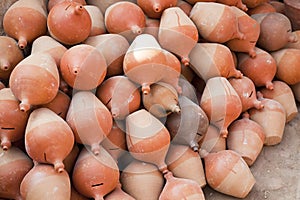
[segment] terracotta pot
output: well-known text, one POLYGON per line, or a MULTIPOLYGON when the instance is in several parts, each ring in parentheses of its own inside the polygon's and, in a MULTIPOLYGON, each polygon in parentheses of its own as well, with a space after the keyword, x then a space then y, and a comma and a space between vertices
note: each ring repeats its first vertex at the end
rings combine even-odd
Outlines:
MULTIPOLYGON (((48 0, 48 2, 47 6, 48 12, 57 4, 61 3, 65 1, 67 0, 65 0, 48 0)), ((71 1, 79 3, 83 5, 86 5, 86 1, 84 0, 68 0, 67 1, 71 2, 71 1)))
POLYGON ((243 77, 239 79, 233 78, 229 79, 229 81, 231 85, 237 93, 241 100, 242 104, 242 112, 244 112, 253 107, 257 108, 255 109, 260 109, 263 107, 262 103, 258 100, 257 99, 256 92, 256 88, 252 80, 249 78, 245 76, 243 76, 243 77))
POLYGON ((92 198, 96 200, 102 200, 105 195, 114 190, 117 185, 119 181, 119 169, 115 161, 105 149, 100 145, 99 155, 95 156, 89 149, 83 148, 80 153, 75 164, 73 171, 72 178, 72 182, 76 190, 87 197, 92 198))
POLYGON ((137 36, 130 46, 125 55, 123 65, 123 69, 125 74, 128 78, 142 86, 142 92, 147 95, 150 91, 150 85, 160 81, 171 84, 181 94, 181 89, 178 85, 178 80, 181 72, 181 68, 179 60, 171 53, 161 48, 159 44, 155 38, 151 35, 147 34, 144 34, 137 36), (155 70, 152 69, 155 64, 155 70))
POLYGON ((11 199, 22 200, 22 198, 20 192, 20 185, 25 175, 29 172, 33 165, 32 160, 22 151, 18 148, 16 147, 12 147, 8 150, 4 152, 1 148, 0 151, 0 179, 2 180, 0 183, 0 198, 11 199))
POLYGON ((202 78, 206 82, 213 77, 219 77, 221 76, 227 78, 233 77, 240 78, 242 77, 242 73, 235 68, 234 60, 230 50, 227 46, 217 43, 197 43, 189 55, 190 59, 190 66, 198 76, 202 78))
POLYGON ((167 166, 165 162, 165 157, 167 153, 169 147, 170 141, 170 137, 169 133, 167 129, 160 121, 147 111, 145 109, 141 109, 129 115, 126 119, 126 136, 127 146, 130 153, 136 159, 154 164, 158 167, 161 172, 167 171, 167 166))
POLYGON ((110 111, 114 119, 119 120, 123 120, 129 114, 139 109, 141 101, 141 97, 140 92, 137 85, 130 80, 126 76, 118 75, 119 76, 114 76, 107 79, 97 88, 96 95, 100 100, 100 101, 104 103, 110 111))
POLYGON ((237 16, 238 24, 240 30, 244 35, 244 39, 240 40, 241 39, 235 39, 229 40, 226 44, 230 49, 231 50, 237 52, 243 52, 248 53, 251 57, 255 57, 256 55, 254 48, 255 48, 258 39, 260 34, 260 24, 246 13, 236 7, 231 7, 231 8, 236 15, 237 16))
POLYGON ((192 49, 194 48, 198 41, 198 31, 196 26, 190 18, 178 7, 173 7, 165 9, 160 19, 160 23, 158 36, 158 40, 162 48, 163 48, 177 55, 181 58, 181 62, 186 66, 190 65, 189 64, 189 55, 192 49))
POLYGON ((166 117, 166 116, 171 114, 172 113, 180 113, 181 110, 178 104, 178 95, 176 90, 170 85, 162 82, 158 82, 153 84, 150 86, 150 91, 147 95, 143 94, 142 97, 142 101, 145 108, 152 114, 156 117, 161 118, 166 117))
POLYGON ((226 138, 223 137, 219 134, 220 132, 219 128, 211 124, 208 127, 208 129, 202 140, 199 141, 199 145, 201 150, 205 150, 206 152, 213 153, 226 149, 226 138))
POLYGON ((299 30, 300 28, 300 19, 297 13, 299 13, 300 7, 300 5, 298 1, 294 0, 283 0, 284 4, 284 8, 285 14, 289 19, 291 22, 293 30, 299 30))
POLYGON ((265 134, 265 140, 264 145, 275 145, 280 143, 281 142, 284 131, 286 120, 286 115, 284 107, 277 101, 268 98, 258 97, 262 100, 261 101, 265 108, 258 110, 254 108, 253 108, 249 110, 250 118, 251 119, 256 122, 262 126, 265 134))
POLYGON ((210 153, 204 157, 205 168, 206 176, 207 183, 215 190, 222 193, 238 198, 245 198, 249 193, 252 189, 256 181, 247 164, 239 154, 234 151, 230 150, 224 150, 216 153, 210 153))
POLYGON ((240 98, 234 89, 226 78, 222 77, 215 77, 208 80, 204 90, 200 101, 200 105, 207 115, 210 121, 210 123, 216 126, 220 129, 220 133, 223 137, 227 137, 228 132, 227 128, 234 120, 238 118, 242 111, 242 104, 240 98))
POLYGON ((149 163, 142 162, 140 161, 134 160, 122 171, 120 179, 123 188, 125 192, 126 192, 136 199, 140 199, 157 200, 163 188, 164 184, 164 179, 161 172, 157 168, 156 166, 149 163))
POLYGON ((145 15, 141 7, 138 6, 138 5, 131 2, 124 1, 120 1, 113 4, 108 7, 105 12, 104 16, 105 24, 106 28, 109 33, 115 33, 123 35, 128 41, 132 41, 136 36, 143 33, 143 29, 145 26, 145 15), (130 12, 131 14, 129 15, 126 13, 130 12), (115 25, 118 24, 117 26, 115 25))
POLYGON ((64 166, 63 161, 71 151, 73 147, 74 143, 74 137, 73 133, 71 129, 65 121, 55 113, 47 108, 41 108, 33 110, 30 115, 28 121, 25 132, 25 143, 26 151, 31 158, 35 161, 42 163, 53 164, 56 172, 62 173, 64 170, 64 166), (60 138, 59 140, 56 138, 60 138))
POLYGON ((275 51, 280 49, 284 47, 287 43, 292 42, 296 42, 296 38, 294 34, 292 32, 291 24, 288 18, 283 14, 275 12, 271 13, 269 13, 255 14, 250 16, 257 21, 260 25, 260 34, 257 42, 257 46, 265 50, 270 51, 275 51), (272 26, 269 25, 272 24, 272 26))
POLYGON ((85 40, 89 36, 91 29, 92 23, 91 18, 89 14, 82 4, 76 2, 70 1, 64 1, 58 4, 52 8, 48 14, 47 20, 47 24, 48 30, 50 34, 53 38, 66 45, 73 45, 78 44, 85 40))
POLYGON ((231 124, 229 128, 229 132, 227 140, 227 146, 229 150, 232 150, 238 153, 239 153, 249 166, 253 165, 253 164, 262 150, 264 144, 265 136, 264 130, 262 126, 257 123, 249 118, 249 114, 248 113, 244 113, 243 118, 235 121, 231 124))
POLYGON ((250 16, 256 14, 268 13, 272 12, 276 12, 276 9, 268 2, 264 2, 255 7, 248 10, 247 12, 250 16))
POLYGON ((186 97, 182 96, 179 99, 179 105, 181 109, 181 113, 174 113, 168 116, 166 123, 166 126, 168 129, 172 139, 172 142, 179 144, 188 145, 194 151, 198 151, 199 147, 198 143, 204 136, 207 131, 209 124, 208 118, 206 114, 199 105, 193 102, 186 97))
POLYGON ((166 180, 165 186, 164 187, 159 197, 159 200, 163 200, 184 199, 191 199, 204 200, 205 198, 204 194, 201 188, 197 183, 196 181, 190 179, 178 178, 173 176, 172 172, 167 172, 164 176, 166 180))
MULTIPOLYGON (((124 1, 124 0, 108 0, 104 1, 94 0, 87 0, 87 3, 90 5, 94 5, 98 7, 101 11, 103 13, 105 13, 106 9, 111 5, 118 2, 123 1, 124 1)), ((126 1, 133 2, 133 3, 137 3, 136 0, 125 0, 126 1)))
POLYGON ((198 153, 191 150, 188 146, 183 145, 179 145, 171 144, 166 158, 166 162, 168 166, 168 169, 172 172, 175 177, 182 178, 190 179, 196 181, 199 185, 199 186, 203 188, 206 184, 206 181, 202 161, 198 153))
POLYGON ((107 66, 107 70, 106 77, 109 77, 117 75, 121 75, 124 73, 123 70, 123 60, 126 52, 129 47, 129 44, 125 37, 121 35, 117 34, 102 34, 100 35, 95 36, 91 37, 89 37, 83 42, 86 44, 96 47, 97 50, 100 51, 105 58, 107 66))
POLYGON ((300 56, 300 49, 287 48, 283 48, 283 49, 270 53, 276 62, 277 69, 276 74, 276 78, 288 84, 288 85, 292 85, 297 83, 300 82, 300 74, 299 70, 300 66, 300 60, 299 62, 300 56))
POLYGON ((11 37, 18 41, 18 45, 22 50, 28 45, 26 44, 33 42, 33 40, 41 36, 46 34, 47 30, 47 21, 46 0, 20 0, 12 4, 5 13, 3 19, 3 28, 6 34, 11 37))
POLYGON ((270 53, 259 48, 255 47, 256 56, 255 58, 251 58, 248 54, 242 53, 237 53, 238 62, 238 66, 237 68, 246 76, 251 79, 256 87, 265 87, 268 89, 272 90, 273 86, 272 81, 275 76, 277 68, 276 66, 276 62, 270 53))
POLYGON ((89 14, 91 18, 91 30, 89 36, 94 36, 106 33, 106 28, 104 22, 104 16, 100 9, 96 6, 90 5, 84 5, 84 7, 89 14))
POLYGON ((246 12, 248 9, 246 5, 244 4, 242 0, 216 0, 217 3, 221 3, 226 5, 235 7, 246 12))
POLYGON ((249 8, 254 8, 261 4, 265 2, 268 2, 268 0, 242 0, 243 3, 249 8))
POLYGON ((6 36, 0 36, 0 78, 3 79, 8 79, 12 71, 15 67, 24 57, 23 53, 19 48, 16 42, 13 38, 6 36))
POLYGON ((25 112, 22 112, 19 108, 19 102, 15 97, 12 92, 10 88, 4 88, 0 90, 0 128, 1 126, 0 132, 0 136, 1 146, 3 150, 7 150, 11 147, 11 143, 20 140, 24 138, 24 133, 28 118, 29 114, 25 112))
POLYGON ((197 2, 193 7, 190 14, 190 17, 197 27, 200 35, 206 40, 212 42, 223 43, 235 38, 243 39, 244 35, 240 31, 238 26, 238 22, 237 18, 235 14, 229 6, 220 3, 208 2, 197 2))
POLYGON ((100 144, 107 135, 108 135, 112 128, 113 122, 112 116, 107 108, 92 92, 88 91, 79 91, 73 95, 66 118, 67 122, 72 129, 75 137, 76 142, 86 145, 91 146, 92 152, 96 155, 98 155, 100 150, 100 144))
POLYGON ((161 18, 161 16, 165 9, 176 6, 177 2, 177 0, 137 0, 137 5, 142 8, 142 9, 147 16, 151 18, 161 18))
POLYGON ((288 43, 283 47, 286 48, 291 48, 300 49, 300 30, 295 30, 297 31, 293 31, 294 36, 295 35, 297 42, 292 43, 288 43))
POLYGON ((23 199, 30 199, 35 200, 42 199, 49 200, 54 198, 60 200, 70 199, 71 195, 71 185, 69 176, 67 172, 63 171, 62 173, 58 173, 54 170, 52 166, 45 164, 37 164, 28 172, 22 181, 20 188, 21 194, 23 199))
POLYGON ((39 105, 48 103, 54 99, 57 94, 59 86, 59 73, 55 61, 49 54, 43 53, 35 53, 27 57, 17 64, 10 76, 9 84, 12 91, 16 98, 21 101, 19 106, 21 111, 28 111, 31 107, 31 105, 39 105))
POLYGON ((121 186, 120 182, 112 192, 105 196, 105 200, 114 200, 118 199, 127 200, 135 200, 135 198, 134 198, 130 195, 123 191, 121 187, 121 186))
POLYGON ((95 47, 85 44, 80 44, 72 47, 67 50, 63 55, 61 59, 60 65, 60 69, 62 77, 67 83, 69 85, 73 88, 79 90, 90 90, 94 89, 102 83, 106 75, 107 69, 106 61, 104 56, 95 47))

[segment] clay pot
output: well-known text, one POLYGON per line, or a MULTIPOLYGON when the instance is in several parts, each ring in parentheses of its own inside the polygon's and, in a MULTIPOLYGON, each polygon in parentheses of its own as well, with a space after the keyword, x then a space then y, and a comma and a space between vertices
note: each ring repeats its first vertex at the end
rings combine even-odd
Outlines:
POLYGON ((205 169, 206 174, 206 178, 208 185, 217 191, 237 198, 245 198, 249 193, 253 187, 256 181, 249 168, 247 164, 239 154, 234 151, 230 150, 225 150, 215 153, 210 153, 204 157, 205 169))
POLYGON ((57 94, 59 86, 59 73, 55 61, 49 54, 43 53, 35 53, 27 57, 17 64, 10 76, 9 83, 11 89, 16 98, 21 101, 19 106, 21 111, 28 111, 31 107, 31 105, 39 105, 48 103, 54 99, 57 94))
POLYGON ((189 16, 192 9, 192 5, 186 1, 182 0, 177 0, 177 4, 176 6, 183 10, 186 15, 189 16))
POLYGON ((163 188, 164 184, 164 179, 161 172, 157 168, 156 166, 149 163, 142 162, 140 161, 134 160, 122 171, 120 179, 123 188, 125 192, 126 192, 136 199, 140 199, 157 200, 163 188))
POLYGON ((47 53, 54 58, 55 61, 57 66, 59 67, 60 63, 60 61, 63 55, 67 50, 67 48, 60 43, 56 41, 56 40, 49 36, 44 35, 39 37, 33 41, 31 50, 31 54, 37 53, 38 52, 47 53))
POLYGON ((230 49, 226 46, 222 44, 214 43, 197 43, 189 55, 190 59, 190 66, 198 76, 202 78, 206 82, 213 77, 219 77, 221 76, 227 78, 233 77, 240 78, 242 77, 242 73, 238 70, 235 67, 234 61, 230 49))
POLYGON ((216 126, 220 129, 220 133, 223 137, 227 137, 228 132, 227 128, 234 120, 238 118, 242 111, 242 104, 240 98, 234 89, 226 78, 222 77, 215 77, 208 80, 204 90, 200 101, 200 105, 207 115, 211 123, 216 126))
POLYGON ((104 199, 103 197, 110 192, 114 190, 117 185, 119 181, 119 169, 115 161, 105 149, 100 145, 99 151, 99 155, 95 156, 89 149, 83 148, 80 153, 75 164, 73 171, 72 178, 72 182, 76 190, 85 196, 90 198, 94 198, 95 200, 99 200, 104 199))
POLYGON ((24 135, 24 133, 28 118, 28 113, 20 111, 19 106, 19 102, 15 97, 12 92, 10 88, 4 88, 0 90, 0 128, 1 126, 0 132, 0 136, 1 146, 3 150, 7 150, 11 147, 11 143, 19 140, 23 139, 24 135))
POLYGON ((231 50, 237 52, 244 52, 248 53, 251 57, 255 57, 256 55, 255 51, 254 49, 260 34, 260 25, 257 21, 252 18, 247 14, 241 10, 236 7, 231 7, 231 8, 236 15, 237 16, 238 24, 240 30, 244 35, 244 39, 240 40, 241 39, 235 39, 229 40, 226 44, 230 49, 231 50))
POLYGON ((126 52, 129 47, 129 44, 125 37, 121 35, 117 34, 102 34, 100 35, 95 36, 91 37, 89 37, 83 42, 86 44, 96 47, 97 50, 101 52, 104 57, 105 57, 107 66, 107 72, 106 77, 109 77, 123 74, 123 60, 126 52))
POLYGON ((20 187, 20 185, 24 177, 29 171, 32 168, 33 164, 31 159, 22 151, 19 148, 15 147, 11 147, 8 151, 3 151, 0 147, 0 179, 2 180, 0 183, 0 198, 11 199, 21 200, 20 187))
POLYGON ((142 97, 142 101, 144 106, 150 113, 159 118, 166 117, 166 116, 171 114, 172 113, 180 113, 180 108, 178 105, 178 95, 176 90, 170 85, 162 82, 158 82, 153 84, 150 86, 150 91, 147 95, 143 94, 142 97))
POLYGON ((268 2, 268 0, 242 0, 243 3, 249 8, 254 8, 261 4, 265 2, 268 2))
POLYGON ((143 10, 138 5, 131 2, 124 1, 120 1, 111 5, 106 9, 104 17, 105 23, 106 28, 109 33, 115 33, 123 35, 128 41, 132 41, 137 35, 142 34, 143 30, 145 26, 145 16, 143 10), (128 13, 132 13, 130 15, 126 14, 128 13))
POLYGON ((262 126, 257 123, 249 118, 249 114, 248 113, 244 113, 243 118, 235 121, 231 124, 228 130, 227 146, 229 150, 232 150, 238 153, 239 153, 249 166, 253 165, 253 164, 262 150, 264 144, 265 136, 264 130, 262 126))
POLYGON ((292 42, 296 42, 296 38, 294 34, 292 32, 291 24, 288 18, 283 14, 275 12, 271 13, 269 13, 255 14, 250 16, 257 21, 260 25, 260 34, 257 42, 257 46, 265 50, 270 51, 275 51, 280 49, 284 47, 287 43, 292 42), (269 25, 272 24, 272 26, 269 25))
POLYGON ((276 62, 270 53, 259 48, 255 47, 256 56, 255 58, 251 58, 248 54, 242 53, 237 53, 238 62, 238 66, 237 68, 246 76, 251 79, 256 87, 266 87, 266 88, 271 90, 273 89, 273 85, 272 81, 275 76, 277 68, 276 66, 276 62))
POLYGON ((284 4, 284 12, 287 17, 288 17, 291 22, 293 30, 299 30, 300 28, 300 19, 298 15, 300 9, 300 5, 298 1, 296 0, 283 0, 284 4))
POLYGON ((137 5, 142 8, 143 12, 149 17, 151 18, 155 18, 159 19, 164 11, 165 10, 171 7, 172 7, 176 6, 177 2, 177 0, 137 0, 137 5))
POLYGON ((72 1, 63 1, 52 8, 48 14, 47 20, 47 24, 48 30, 51 36, 63 44, 68 45, 74 45, 80 43, 86 39, 89 35, 91 30, 92 22, 91 18, 88 12, 82 4, 72 1))
POLYGON ((73 133, 71 129, 65 121, 55 113, 47 108, 40 108, 34 110, 30 115, 28 121, 25 132, 25 143, 26 151, 31 158, 35 161, 42 163, 46 163, 53 164, 56 171, 60 173, 64 172, 64 166, 63 161, 71 151, 73 147, 74 143, 74 137, 73 133), (57 138, 61 138, 58 141, 57 138))
POLYGON ((111 131, 113 122, 112 117, 109 111, 106 107, 92 92, 88 91, 79 91, 73 95, 66 118, 67 122, 72 129, 75 137, 76 142, 82 144, 91 146, 92 152, 96 155, 98 155, 100 150, 100 144, 103 140, 109 133, 111 131))
POLYGON ((220 3, 208 2, 197 2, 193 7, 190 14, 190 17, 197 27, 200 35, 206 40, 212 42, 223 43, 235 38, 244 39, 244 35, 240 31, 238 26, 238 22, 237 18, 235 14, 229 6, 220 3))
POLYGON ((49 109, 51 110, 64 119, 66 118, 66 113, 67 115, 68 110, 71 100, 69 96, 63 92, 59 90, 55 98, 50 102, 46 104, 40 106, 40 107, 44 107, 49 109))
POLYGON ((130 46, 125 55, 123 65, 123 69, 125 74, 128 78, 142 86, 142 92, 147 95, 150 91, 150 85, 156 82, 160 81, 171 84, 175 89, 176 87, 177 92, 181 93, 181 89, 178 85, 178 80, 181 72, 181 68, 179 60, 171 53, 161 48, 156 39, 152 35, 146 34, 141 35, 137 36, 130 46), (155 66, 155 70, 153 70, 153 66, 155 66))
POLYGON ((181 109, 181 113, 174 113, 168 116, 166 123, 166 126, 171 136, 173 142, 179 144, 188 145, 194 151, 198 151, 199 147, 198 143, 204 136, 207 131, 209 123, 208 118, 206 114, 199 105, 193 102, 186 97, 182 96, 179 99, 179 104, 181 109))
POLYGON ((255 7, 248 10, 247 12, 250 16, 256 14, 268 13, 272 12, 276 12, 275 8, 268 2, 264 2, 255 7))
POLYGON ((117 162, 120 157, 126 153, 127 149, 126 142, 125 123, 122 122, 124 121, 120 121, 116 122, 114 119, 112 128, 111 130, 107 137, 101 142, 102 147, 114 158, 116 162, 117 162))
POLYGON ((295 35, 297 42, 292 43, 288 43, 283 47, 286 48, 291 48, 300 49, 300 30, 297 30, 292 33, 295 35))
POLYGON ((276 74, 276 78, 282 81, 283 81, 289 85, 292 85, 297 83, 300 82, 300 70, 299 72, 300 64, 300 49, 286 48, 279 50, 271 53, 271 55, 274 59, 276 62, 277 69, 276 74))
POLYGON ((201 150, 205 150, 206 152, 213 153, 226 149, 226 138, 223 137, 219 134, 220 132, 219 128, 211 124, 208 127, 208 129, 202 140, 199 141, 199 145, 201 150))
POLYGON ((205 198, 204 194, 200 186, 196 181, 190 179, 178 178, 173 176, 172 172, 167 172, 164 176, 166 180, 165 186, 164 187, 159 197, 159 200, 163 200, 184 199, 191 199, 204 200, 205 198))
POLYGON ((251 108, 255 107, 256 109, 260 109, 263 107, 261 102, 257 100, 256 92, 256 88, 252 80, 249 78, 245 76, 243 76, 243 77, 239 79, 233 78, 229 79, 229 81, 231 85, 237 93, 242 103, 242 112, 244 112, 251 108))
POLYGON ((15 67, 24 57, 23 53, 19 48, 17 45, 16 41, 12 38, 7 36, 0 36, 0 79, 8 79, 12 71, 15 67))
POLYGON ((69 176, 67 172, 63 170, 61 173, 57 173, 52 166, 45 164, 38 164, 33 167, 26 175, 22 181, 20 188, 21 194, 23 199, 30 199, 35 200, 42 199, 49 200, 54 198, 60 200, 70 199, 71 195, 71 185, 69 176))
POLYGON ((284 107, 277 101, 272 99, 260 97, 261 101, 265 108, 258 110, 254 108, 253 108, 249 110, 250 118, 252 120, 256 122, 262 126, 265 134, 265 138, 264 145, 275 145, 280 143, 281 142, 284 131, 286 120, 286 115, 284 107))
POLYGON ((167 171, 167 166, 165 162, 165 157, 167 153, 169 147, 170 141, 170 137, 169 133, 167 129, 160 121, 147 111, 145 109, 141 109, 127 116, 126 121, 126 136, 127 146, 130 153, 136 159, 154 164, 158 167, 161 172, 167 171))
POLYGON ((172 172, 175 177, 182 178, 190 179, 196 181, 199 185, 199 186, 203 188, 206 184, 206 181, 202 161, 198 153, 191 150, 188 146, 171 144, 166 158, 166 162, 168 166, 168 169, 172 172))
POLYGON ((18 45, 22 50, 28 45, 26 44, 33 42, 33 40, 39 37, 46 34, 47 30, 47 23, 46 0, 20 0, 12 4, 5 13, 3 19, 3 28, 6 34, 11 37, 18 41, 18 45))
POLYGON ((107 67, 105 57, 95 47, 88 45, 84 44, 80 44, 72 47, 67 50, 63 55, 61 59, 60 66, 61 75, 68 85, 75 89, 82 90, 89 90, 94 89, 102 83, 106 75, 107 67))
POLYGON ((145 34, 149 34, 153 36, 158 40, 158 36, 160 23, 160 19, 157 19, 146 17, 146 23, 143 33, 145 34))
POLYGON ((120 183, 119 183, 112 192, 105 196, 105 200, 114 200, 118 199, 127 200, 135 200, 135 198, 134 198, 122 190, 121 185, 120 183))
POLYGON ((181 62, 186 66, 190 65, 189 64, 189 54, 194 47, 198 41, 198 31, 196 26, 190 18, 178 7, 173 7, 171 8, 167 8, 163 13, 161 17, 158 36, 158 40, 162 48, 163 48, 177 55, 181 58, 181 62))
MULTIPOLYGON (((47 8, 49 12, 56 4, 57 4, 61 3, 65 1, 67 0, 65 0, 48 0, 47 8)), ((71 2, 71 1, 79 3, 83 5, 86 5, 86 1, 84 0, 68 0, 67 1, 71 2)))
POLYGON ((295 118, 298 113, 298 111, 294 95, 292 90, 291 87, 284 82, 282 81, 273 81, 274 89, 270 91, 271 90, 264 89, 260 90, 260 91, 265 99, 266 98, 273 99, 277 101, 284 107, 286 114, 286 122, 288 122, 295 118))
POLYGON ((117 120, 123 120, 129 114, 139 109, 141 100, 140 90, 139 92, 137 85, 135 84, 125 76, 121 75, 117 76, 114 76, 107 79, 97 88, 96 95, 107 107, 110 111, 113 118, 117 120))
POLYGON ((245 12, 248 10, 247 6, 244 4, 242 0, 216 0, 217 3, 221 3, 229 6, 235 7, 245 12))
POLYGON ((106 28, 104 22, 104 16, 100 9, 96 6, 90 5, 85 5, 84 7, 89 14, 91 19, 91 30, 89 36, 94 36, 106 33, 106 28))

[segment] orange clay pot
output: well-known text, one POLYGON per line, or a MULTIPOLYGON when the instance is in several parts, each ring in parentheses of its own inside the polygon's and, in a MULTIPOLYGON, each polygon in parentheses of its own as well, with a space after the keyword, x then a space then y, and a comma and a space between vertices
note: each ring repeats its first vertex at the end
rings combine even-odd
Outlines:
POLYGON ((213 43, 197 43, 189 55, 190 59, 190 66, 196 74, 200 77, 206 82, 213 77, 220 77, 231 78, 229 77, 242 78, 242 73, 235 68, 234 60, 231 52, 229 48, 223 44, 213 43))
POLYGON ((6 34, 11 37, 18 41, 18 46, 23 50, 27 45, 40 36, 45 35, 47 31, 47 21, 46 0, 20 0, 12 4, 5 13, 3 19, 3 28, 6 34))
POLYGON ((84 44, 80 44, 72 47, 67 50, 63 55, 61 59, 60 65, 60 69, 62 77, 67 83, 71 87, 78 90, 89 90, 94 89, 102 83, 106 75, 107 69, 106 61, 102 53, 98 51, 95 47, 88 45, 84 44))
POLYGON ((66 118, 67 122, 72 129, 74 133, 76 142, 82 144, 91 146, 92 152, 96 155, 98 155, 100 150, 100 144, 107 135, 108 135, 112 128, 113 122, 111 114, 107 108, 92 92, 88 91, 79 91, 73 95, 68 111, 66 118))
POLYGON ((147 111, 145 109, 141 109, 129 115, 126 119, 126 136, 127 146, 130 153, 133 157, 137 159, 142 161, 151 163, 156 165, 159 169, 163 173, 167 171, 167 166, 165 162, 165 157, 167 153, 169 147, 170 141, 170 137, 169 133, 167 129, 160 121, 147 111))
POLYGON ((265 136, 264 130, 262 126, 257 123, 249 118, 249 114, 245 112, 242 119, 237 120, 232 123, 229 128, 229 134, 227 140, 227 145, 229 150, 232 150, 238 153, 239 153, 249 166, 253 165, 253 164, 262 150, 264 144, 265 136))
POLYGON ((57 173, 50 165, 44 164, 37 164, 28 172, 22 181, 20 188, 21 194, 23 199, 29 199, 36 200, 40 199, 49 200, 54 198, 58 200, 70 199, 71 195, 71 184, 69 174, 65 171, 60 172, 62 173, 57 173))
POLYGON ((242 111, 242 104, 240 98, 234 89, 226 78, 222 77, 215 77, 208 80, 204 90, 200 101, 200 105, 207 115, 211 123, 216 126, 220 129, 220 133, 223 137, 227 137, 228 132, 227 128, 234 120, 238 118, 242 111))
POLYGON ((0 79, 8 79, 12 71, 15 67, 24 57, 23 53, 19 48, 17 45, 16 41, 12 38, 7 36, 0 36, 0 79))
POLYGON ((241 39, 235 39, 229 40, 226 44, 232 51, 239 52, 244 52, 248 53, 251 57, 255 57, 256 55, 254 49, 260 34, 260 25, 257 21, 252 18, 247 14, 241 10, 233 6, 231 8, 236 15, 237 16, 238 24, 240 30, 244 35, 244 39, 240 40, 241 39))
POLYGON ((162 82, 158 82, 151 85, 149 94, 145 95, 145 94, 142 95, 142 99, 143 105, 150 113, 159 118, 166 117, 166 116, 171 114, 172 113, 180 113, 180 108, 178 105, 178 95, 176 90, 170 85, 162 82))
POLYGON ((71 151, 73 147, 74 143, 74 137, 73 133, 71 129, 65 121, 54 112, 47 108, 40 108, 34 110, 30 115, 28 121, 25 132, 25 143, 26 151, 31 158, 35 161, 42 163, 53 164, 56 171, 60 173, 64 172, 64 166, 63 161, 71 151), (57 140, 58 137, 61 140, 57 140))
POLYGON ((89 14, 82 4, 72 1, 63 1, 52 8, 48 14, 47 20, 47 24, 48 30, 51 36, 63 44, 68 45, 73 45, 78 44, 85 40, 89 35, 91 30, 92 22, 91 18, 89 14))
POLYGON ((159 19, 164 11, 165 10, 171 7, 172 7, 176 6, 177 2, 177 0, 137 0, 137 5, 142 8, 142 9, 147 16, 151 18, 155 18, 159 19))
POLYGON ((214 153, 226 149, 226 138, 223 137, 219 134, 220 132, 219 128, 211 124, 208 127, 208 129, 202 140, 199 141, 199 145, 201 150, 204 150, 210 153, 214 153))
POLYGON ((107 107, 110 111, 114 119, 119 120, 123 120, 129 114, 139 109, 140 105, 141 99, 140 91, 138 90, 138 86, 126 77, 127 76, 120 75, 118 76, 114 76, 107 79, 97 88, 96 95, 107 107))
POLYGON ((246 76, 251 79, 256 87, 265 87, 268 89, 272 90, 273 86, 272 81, 275 76, 277 68, 276 66, 276 62, 269 52, 259 49, 260 48, 255 47, 256 56, 255 58, 251 58, 248 54, 242 53, 237 53, 238 62, 238 66, 237 68, 246 76))
POLYGON ((130 46, 125 55, 123 65, 123 69, 125 74, 128 78, 142 86, 142 92, 147 95, 150 91, 150 85, 160 81, 171 84, 181 94, 181 89, 178 85, 178 80, 181 72, 181 68, 179 60, 171 53, 161 48, 156 39, 152 35, 146 34, 141 35, 137 36, 130 46), (153 66, 155 66, 155 70, 153 70, 153 66))
POLYGON ((15 97, 12 92, 10 88, 5 88, 0 90, 0 125, 1 129, 0 130, 0 135, 1 147, 3 150, 7 150, 11 147, 11 143, 19 140, 23 139, 24 135, 25 129, 29 115, 27 112, 24 112, 20 111, 19 106, 19 102, 15 97))
POLYGON ((198 41, 198 31, 196 26, 190 18, 178 7, 174 7, 170 8, 167 8, 163 13, 160 19, 160 23, 158 36, 158 40, 162 48, 163 48, 177 55, 181 58, 181 62, 186 66, 190 65, 189 64, 189 54, 194 47, 198 41))
MULTIPOLYGON (((108 0, 104 1, 94 0, 86 0, 89 5, 94 5, 98 7, 101 11, 103 13, 105 13, 106 9, 111 5, 121 1, 124 1, 122 0, 108 0)), ((133 3, 136 3, 136 0, 125 0, 133 3)))
POLYGON ((0 183, 0 198, 20 200, 22 200, 20 192, 20 185, 25 175, 29 172, 33 165, 32 160, 22 151, 19 148, 15 147, 11 147, 8 151, 3 151, 0 147, 0 179, 2 180, 0 183))
POLYGON ((223 43, 235 38, 244 39, 244 35, 240 31, 238 26, 238 22, 237 18, 235 14, 229 6, 220 3, 208 2, 197 2, 193 7, 190 13, 190 17, 197 27, 200 35, 207 41, 212 42, 223 43))
POLYGON ((24 59, 15 67, 10 76, 9 83, 11 89, 16 98, 21 101, 19 106, 21 111, 28 111, 32 105, 39 105, 48 103, 54 99, 58 91, 59 85, 59 73, 55 61, 49 54, 43 53, 36 53, 32 54, 24 59))
POLYGON ((96 200, 103 200, 105 195, 114 190, 119 182, 119 169, 115 161, 105 149, 101 145, 100 147, 99 155, 95 156, 89 149, 83 148, 80 153, 74 166, 72 177, 72 182, 76 190, 80 193, 87 197, 92 198, 96 200))
POLYGON ((91 18, 91 30, 89 36, 94 36, 106 33, 106 28, 104 22, 104 16, 100 9, 96 6, 90 5, 85 5, 84 7, 89 14, 91 18))
POLYGON ((96 47, 97 50, 100 51, 105 58, 107 66, 107 72, 106 77, 109 77, 117 75, 122 75, 123 73, 123 60, 126 52, 129 47, 129 44, 126 38, 121 35, 117 34, 103 34, 92 37, 88 37, 84 42, 86 44, 96 47))

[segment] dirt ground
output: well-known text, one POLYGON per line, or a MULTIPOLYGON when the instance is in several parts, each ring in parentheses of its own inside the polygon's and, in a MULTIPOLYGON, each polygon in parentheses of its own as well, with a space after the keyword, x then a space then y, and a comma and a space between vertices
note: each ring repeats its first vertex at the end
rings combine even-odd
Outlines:
MULTIPOLYGON (((261 200, 265 199, 272 200, 300 200, 300 113, 298 116, 286 125, 282 142, 280 144, 273 146, 265 146, 263 150, 254 164, 251 169, 256 179, 256 183, 251 191, 245 200, 261 200)), ((207 200, 234 200, 235 198, 219 193, 213 190, 207 185, 204 189, 205 195, 207 200)), ((17 0, 0 0, 0 35, 3 35, 2 22, 4 12, 11 4, 17 0)), ((300 105, 298 105, 298 110, 300 109, 300 105)))

